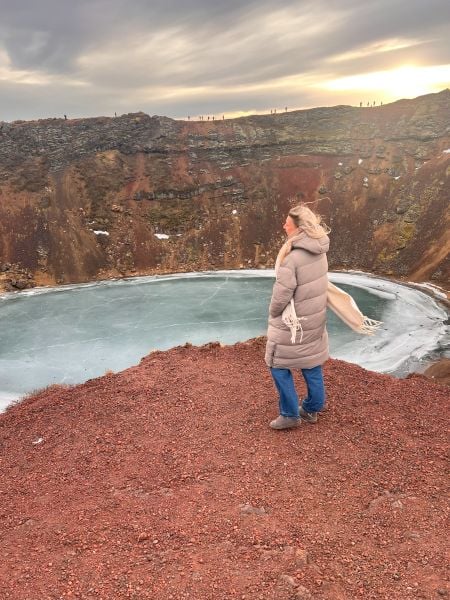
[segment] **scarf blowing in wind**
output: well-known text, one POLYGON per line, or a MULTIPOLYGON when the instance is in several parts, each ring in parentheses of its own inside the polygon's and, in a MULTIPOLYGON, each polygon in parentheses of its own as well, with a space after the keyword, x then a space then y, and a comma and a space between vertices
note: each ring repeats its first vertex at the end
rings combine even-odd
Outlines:
MULTIPOLYGON (((343 322, 357 333, 367 335, 373 335, 380 327, 382 322, 371 319, 363 315, 353 298, 348 294, 328 281, 327 298, 327 305, 343 322)), ((291 329, 291 342, 295 344, 296 334, 300 329, 300 344, 302 340, 303 332, 301 322, 306 317, 297 316, 295 310, 293 298, 282 314, 282 320, 291 329)), ((275 269, 276 274, 280 266, 287 255, 291 252, 293 243, 298 240, 301 234, 297 233, 292 236, 284 243, 279 252, 276 260, 275 269)))

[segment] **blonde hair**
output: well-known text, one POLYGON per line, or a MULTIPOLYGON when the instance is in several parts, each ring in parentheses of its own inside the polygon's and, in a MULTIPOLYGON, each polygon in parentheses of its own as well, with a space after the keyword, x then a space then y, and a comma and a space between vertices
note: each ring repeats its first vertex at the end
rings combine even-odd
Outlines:
POLYGON ((291 208, 288 214, 298 228, 302 230, 311 238, 317 239, 322 237, 330 232, 330 228, 322 221, 322 217, 314 212, 303 203, 291 208))
POLYGON ((292 246, 302 232, 305 232, 309 237, 318 239, 324 236, 330 232, 330 228, 322 221, 322 217, 307 207, 304 202, 291 208, 288 214, 298 229, 298 231, 291 234, 281 248, 276 259, 275 270, 277 271, 287 255, 291 252, 292 246))

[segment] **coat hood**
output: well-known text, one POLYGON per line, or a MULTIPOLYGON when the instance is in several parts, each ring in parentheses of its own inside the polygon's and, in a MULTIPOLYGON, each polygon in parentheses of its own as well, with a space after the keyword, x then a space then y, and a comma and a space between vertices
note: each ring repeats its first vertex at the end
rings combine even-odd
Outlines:
POLYGON ((327 252, 329 248, 330 241, 328 236, 326 235, 320 238, 312 238, 308 236, 305 232, 303 232, 293 240, 292 244, 292 248, 300 248, 305 250, 313 254, 322 254, 327 252))

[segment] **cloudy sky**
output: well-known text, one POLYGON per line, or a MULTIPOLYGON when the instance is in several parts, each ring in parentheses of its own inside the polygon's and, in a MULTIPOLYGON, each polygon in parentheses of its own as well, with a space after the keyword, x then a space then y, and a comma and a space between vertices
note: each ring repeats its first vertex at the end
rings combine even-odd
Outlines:
POLYGON ((315 106, 383 102, 412 97, 450 87, 450 0, 440 0, 254 0, 0 0, 0 120, 31 119, 67 115, 71 117, 110 115, 141 111, 178 118, 196 118, 200 115, 233 116, 315 106))

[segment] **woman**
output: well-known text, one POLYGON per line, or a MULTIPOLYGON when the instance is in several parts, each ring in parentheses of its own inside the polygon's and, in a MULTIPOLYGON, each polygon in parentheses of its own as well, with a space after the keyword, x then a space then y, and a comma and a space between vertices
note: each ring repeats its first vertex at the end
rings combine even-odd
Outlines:
POLYGON ((279 252, 275 266, 276 277, 269 309, 269 320, 265 360, 270 370, 279 394, 279 416, 269 424, 274 429, 287 429, 300 425, 302 419, 310 423, 317 423, 317 413, 324 407, 325 395, 322 366, 329 356, 328 337, 326 329, 326 317, 328 277, 328 266, 326 254, 329 247, 328 228, 321 223, 321 218, 303 204, 299 204, 290 210, 283 227, 287 235, 287 240, 279 252), (300 406, 291 371, 294 367, 301 369, 307 388, 307 396, 300 406), (301 321, 298 331, 287 326, 284 311, 290 304, 295 310, 295 315, 301 321))

